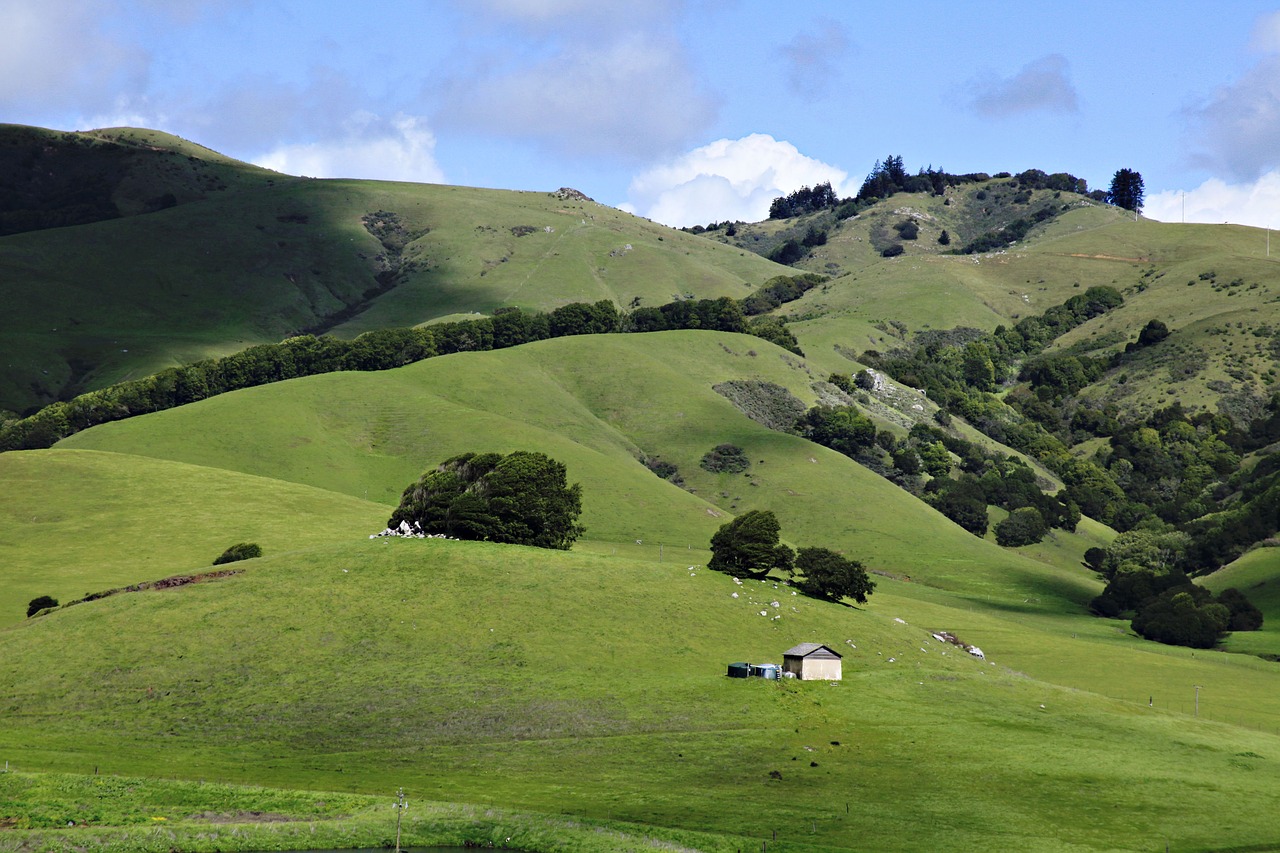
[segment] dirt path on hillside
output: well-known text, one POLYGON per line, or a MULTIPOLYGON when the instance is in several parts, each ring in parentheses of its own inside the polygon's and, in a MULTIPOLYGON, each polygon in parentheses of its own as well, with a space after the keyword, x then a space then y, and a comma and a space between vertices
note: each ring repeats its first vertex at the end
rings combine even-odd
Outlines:
POLYGON ((1140 263, 1148 263, 1151 259, 1147 257, 1126 257, 1101 254, 1068 253, 1063 256, 1079 258, 1106 260, 1140 263))

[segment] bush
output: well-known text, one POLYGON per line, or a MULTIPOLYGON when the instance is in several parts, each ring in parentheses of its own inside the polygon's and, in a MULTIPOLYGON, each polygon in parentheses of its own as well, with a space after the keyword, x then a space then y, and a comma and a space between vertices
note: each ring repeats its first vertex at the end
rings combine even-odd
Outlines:
POLYGON ((213 561, 213 565, 219 565, 249 559, 257 558, 262 556, 262 550, 260 546, 254 543, 239 543, 228 548, 213 561))
POLYGON ((30 618, 40 611, 47 608, 56 607, 59 605, 58 600, 48 595, 43 595, 31 600, 28 605, 26 616, 30 618))
POLYGON ((894 244, 884 249, 881 253, 882 257, 891 258, 899 256, 904 253, 904 247, 900 244, 894 244))
POLYGON ((699 465, 704 469, 713 473, 741 473, 747 471, 750 466, 750 462, 744 450, 741 447, 728 443, 718 445, 703 456, 699 465))
POLYGON ((937 240, 938 244, 945 246, 951 244, 951 239, 948 231, 944 229, 939 236, 937 240))

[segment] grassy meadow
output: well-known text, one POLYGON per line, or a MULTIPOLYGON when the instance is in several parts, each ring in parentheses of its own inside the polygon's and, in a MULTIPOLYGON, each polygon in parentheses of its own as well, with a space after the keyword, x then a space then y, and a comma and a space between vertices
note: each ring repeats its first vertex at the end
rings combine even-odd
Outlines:
POLYGON ((984 663, 929 637, 926 605, 892 592, 863 609, 806 600, 780 586, 619 558, 474 543, 369 540, 255 561, 240 576, 176 589, 126 594, 62 610, 4 630, 3 702, 10 710, 0 749, 16 768, 262 784, 278 788, 384 794, 403 785, 414 800, 470 803, 735 836, 803 843, 818 849, 1146 849, 1167 839, 1173 849, 1273 843, 1280 737, 1032 679, 1002 663, 997 642, 984 663), (841 683, 734 681, 722 676, 729 660, 772 660, 799 638, 828 642, 845 654, 841 683))
MULTIPOLYGON (((393 844, 395 790, 406 789, 405 845, 468 844, 539 851, 742 850, 1280 850, 1280 549, 1259 546, 1202 583, 1240 589, 1267 614, 1263 631, 1232 635, 1214 652, 1159 645, 1085 609, 1103 585, 1081 557, 1117 534, 1092 519, 1016 550, 971 535, 913 496, 840 454, 757 422, 778 408, 758 393, 740 408, 715 388, 725 382, 772 383, 810 407, 865 349, 892 350, 920 331, 1011 324, 1100 284, 1120 289, 1127 302, 1053 344, 1095 354, 1122 348, 1150 318, 1168 323, 1169 340, 1129 356, 1083 396, 1136 413, 1164 404, 1243 411, 1276 390, 1276 270, 1255 229, 1157 224, 1069 194, 1034 196, 1067 207, 1008 250, 956 257, 936 242, 945 227, 956 247, 1024 212, 997 181, 933 196, 901 194, 838 224, 826 213, 695 237, 569 194, 298 178, 259 171, 167 135, 119 129, 93 136, 138 147, 116 192, 124 218, 2 237, 0 263, 16 307, 0 321, 0 408, 11 408, 313 328, 343 335, 484 314, 506 305, 545 311, 574 300, 651 306, 686 297, 741 297, 784 269, 753 252, 821 224, 830 237, 797 266, 832 277, 780 309, 807 354, 802 358, 755 337, 704 331, 565 337, 493 352, 456 353, 377 373, 335 373, 265 385, 82 431, 45 450, 0 454, 0 796, 0 853, 332 849, 393 844), (583 491, 584 535, 568 553, 475 542, 371 538, 420 473, 463 451, 540 451, 562 462, 583 491), (801 597, 782 577, 744 581, 705 570, 710 536, 731 517, 757 508, 776 512, 788 545, 829 547, 864 563, 878 587, 864 606, 801 597), (802 641, 824 642, 843 655, 844 679, 836 683, 726 679, 727 663, 773 661, 802 641), (233 565, 236 575, 116 594, 23 619, 28 600, 49 593, 65 603, 102 590, 200 572, 235 542, 258 542, 265 556, 233 565), (723 442, 743 447, 751 467, 735 475, 702 469, 702 456, 723 442), (919 220, 920 238, 886 260, 876 245, 905 217, 919 220), (138 203, 170 185, 179 203, 152 213, 138 203), (984 660, 932 637, 941 630, 982 648, 984 660), (645 466, 659 459, 679 475, 666 481, 645 466)), ((863 408, 901 434, 937 409, 914 389, 899 387, 863 408)), ((965 437, 1002 449, 957 420, 965 437)))

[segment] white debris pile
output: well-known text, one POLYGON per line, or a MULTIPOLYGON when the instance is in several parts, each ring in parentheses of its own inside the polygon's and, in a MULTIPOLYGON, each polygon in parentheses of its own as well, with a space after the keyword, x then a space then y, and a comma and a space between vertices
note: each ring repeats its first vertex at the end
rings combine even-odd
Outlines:
POLYGON ((415 521, 411 526, 407 521, 402 520, 397 527, 388 527, 378 533, 370 534, 369 538, 373 539, 381 537, 399 537, 423 539, 427 538, 438 539, 455 539, 444 534, 429 534, 424 532, 419 522, 415 521))
POLYGON ((985 656, 982 650, 978 647, 965 643, 953 634, 947 631, 932 632, 932 636, 935 640, 957 646, 976 658, 985 660, 985 656))

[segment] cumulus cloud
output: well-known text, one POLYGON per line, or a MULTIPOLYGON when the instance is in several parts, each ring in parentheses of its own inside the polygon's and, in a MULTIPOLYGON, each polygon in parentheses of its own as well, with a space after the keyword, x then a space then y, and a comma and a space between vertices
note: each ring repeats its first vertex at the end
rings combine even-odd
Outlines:
MULTIPOLYGON (((1251 182, 1230 184, 1216 178, 1209 179, 1196 188, 1185 191, 1185 222, 1220 223, 1225 222, 1280 229, 1280 171, 1272 171, 1251 182)), ((1142 214, 1150 218, 1167 222, 1183 222, 1184 192, 1179 190, 1167 190, 1147 196, 1142 214)), ((1277 256, 1280 256, 1280 243, 1277 243, 1277 256)))
MULTIPOLYGON (((91 103, 120 88, 137 88, 145 82, 150 58, 141 47, 111 38, 103 27, 103 3, 92 0, 60 0, 54 3, 35 0, 0 0, 0 108, 17 109, 33 106, 59 106, 75 108, 91 103)), ((114 4, 107 4, 107 11, 114 10, 114 4)))
POLYGON ((851 194, 847 186, 848 172, 804 155, 790 143, 765 134, 753 134, 736 140, 722 139, 695 149, 648 170, 633 179, 628 192, 629 201, 622 208, 662 223, 678 227, 724 220, 758 221, 766 218, 771 201, 802 186, 830 182, 839 195, 851 194))
POLYGON ((253 160, 259 165, 283 173, 316 177, 334 177, 436 183, 444 182, 444 175, 434 156, 436 140, 422 118, 400 114, 387 121, 369 113, 361 113, 350 117, 341 137, 314 142, 282 145, 253 160))
POLYGON ((1238 79, 1219 88, 1203 102, 1188 109, 1187 113, 1195 132, 1197 150, 1193 157, 1194 162, 1215 172, 1224 173, 1238 181, 1254 180, 1265 171, 1280 166, 1280 12, 1261 18, 1255 29, 1252 43, 1255 49, 1269 53, 1238 79))
POLYGON ((1013 76, 1003 78, 992 75, 972 81, 973 96, 969 106, 980 115, 991 118, 1003 118, 1038 111, 1058 113, 1073 113, 1078 111, 1077 94, 1069 76, 1069 62, 1060 54, 1051 54, 1029 63, 1013 76))
POLYGON ((838 75, 837 60, 848 52, 850 41, 843 25, 835 21, 825 19, 818 22, 819 31, 815 33, 800 33, 780 49, 787 67, 788 84, 795 93, 807 100, 815 100, 825 94, 832 82, 838 75))

